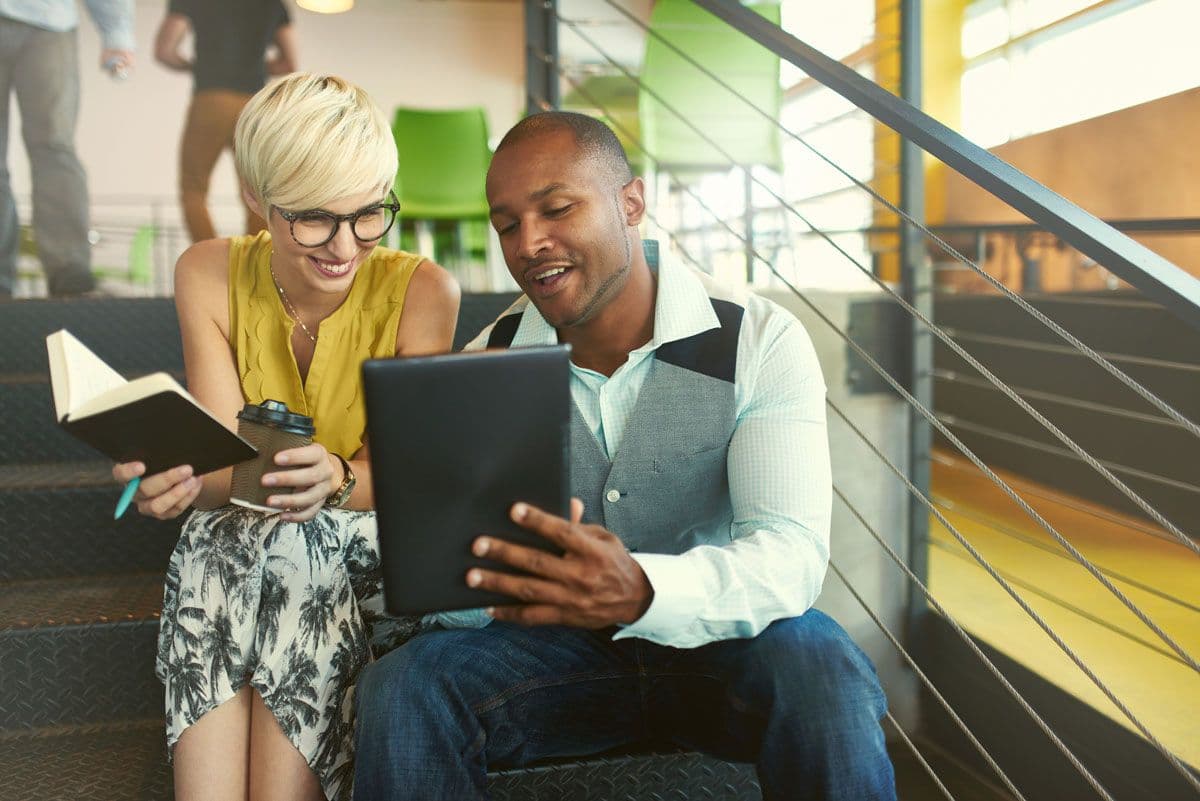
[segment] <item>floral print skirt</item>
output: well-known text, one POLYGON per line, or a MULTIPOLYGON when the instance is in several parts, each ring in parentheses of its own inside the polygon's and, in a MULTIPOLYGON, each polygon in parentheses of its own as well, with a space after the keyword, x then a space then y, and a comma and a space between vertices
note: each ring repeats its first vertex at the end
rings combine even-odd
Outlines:
POLYGON ((155 673, 164 682, 168 749, 172 750, 185 729, 248 685, 257 690, 287 736, 308 762, 330 800, 349 798, 353 775, 353 687, 359 671, 368 661, 394 648, 417 632, 418 619, 389 617, 384 613, 375 514, 327 508, 306 523, 285 523, 274 517, 231 505, 214 510, 193 512, 186 522, 168 567, 155 673))

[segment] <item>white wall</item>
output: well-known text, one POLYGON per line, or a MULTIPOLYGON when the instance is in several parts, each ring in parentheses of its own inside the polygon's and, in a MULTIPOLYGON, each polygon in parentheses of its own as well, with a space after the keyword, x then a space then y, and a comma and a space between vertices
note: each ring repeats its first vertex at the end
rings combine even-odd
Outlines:
MULTIPOLYGON (((812 339, 828 386, 828 398, 894 463, 903 468, 907 459, 908 417, 906 403, 892 393, 850 394, 847 378, 847 348, 843 340, 798 298, 782 290, 763 293, 797 315, 812 339)), ((907 490, 836 413, 827 412, 834 485, 846 495, 871 526, 902 557, 907 556, 907 490)), ((835 496, 831 529, 831 559, 894 635, 903 640, 908 583, 896 564, 835 496)), ((917 681, 897 651, 833 571, 829 571, 816 606, 838 621, 873 661, 888 697, 890 711, 905 730, 911 733, 918 724, 917 681)), ((850 305, 856 301, 880 298, 880 294, 807 290, 804 295, 840 330, 847 330, 850 305)), ((891 738, 895 732, 885 724, 885 734, 891 738)))
MULTIPOLYGON (((359 0, 352 12, 327 17, 298 9, 288 0, 297 34, 300 67, 305 70, 337 73, 364 86, 387 113, 397 105, 434 107, 485 106, 493 134, 503 133, 517 118, 524 105, 523 9, 518 0, 359 0)), ((178 141, 191 89, 189 75, 170 72, 152 62, 153 35, 166 7, 166 0, 136 0, 137 66, 127 81, 114 81, 99 69, 99 39, 81 3, 80 33, 82 95, 77 147, 89 177, 89 192, 95 200, 117 196, 156 196, 170 201, 165 209, 174 215, 178 141)), ((28 164, 16 125, 19 115, 13 101, 8 159, 14 191, 22 199, 31 193, 28 164)), ((232 161, 226 156, 214 177, 213 200, 231 203, 237 194, 232 161)), ((235 211, 217 216, 223 233, 235 233, 241 216, 235 211)), ((95 206, 94 218, 115 213, 109 206, 95 206)), ((145 205, 127 213, 146 215, 145 205)))

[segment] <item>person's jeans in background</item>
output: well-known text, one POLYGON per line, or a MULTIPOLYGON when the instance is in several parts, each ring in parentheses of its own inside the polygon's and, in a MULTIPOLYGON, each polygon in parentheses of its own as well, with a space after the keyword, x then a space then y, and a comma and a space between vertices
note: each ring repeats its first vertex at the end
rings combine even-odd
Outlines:
POLYGON ((828 801, 895 799, 893 771, 879 723, 887 704, 871 663, 839 625, 817 610, 774 623, 756 638, 724 641, 684 651, 634 639, 611 641, 611 633, 560 627, 525 627, 495 622, 482 629, 443 630, 422 634, 363 670, 356 692, 357 718, 355 800, 381 799, 484 799, 488 767, 525 765, 544 758, 587 755, 638 742, 669 743, 756 765, 765 799, 821 799, 828 801))
POLYGON ((85 172, 75 152, 75 133, 79 103, 79 71, 76 32, 53 32, 0 16, 0 293, 11 294, 14 289, 20 230, 6 160, 9 132, 9 95, 14 91, 20 111, 22 134, 29 157, 33 196, 33 232, 50 295, 68 295, 91 291, 95 285, 90 266, 88 195, 85 172))

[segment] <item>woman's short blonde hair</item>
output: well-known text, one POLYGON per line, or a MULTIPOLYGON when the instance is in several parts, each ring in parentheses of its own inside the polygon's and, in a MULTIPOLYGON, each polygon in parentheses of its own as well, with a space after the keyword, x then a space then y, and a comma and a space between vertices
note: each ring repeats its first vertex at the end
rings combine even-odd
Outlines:
POLYGON ((382 113, 363 89, 337 76, 296 73, 265 87, 252 97, 238 118, 234 138, 235 161, 240 178, 267 212, 272 206, 292 211, 317 208, 332 201, 376 190, 384 191, 393 185, 397 169, 397 152, 392 133, 382 113))

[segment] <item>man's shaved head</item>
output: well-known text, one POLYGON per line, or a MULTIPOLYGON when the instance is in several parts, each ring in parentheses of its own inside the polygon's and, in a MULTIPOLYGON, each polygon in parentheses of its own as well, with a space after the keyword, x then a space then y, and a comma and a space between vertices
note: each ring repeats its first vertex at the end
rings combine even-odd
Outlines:
POLYGON ((615 187, 625 186, 634 176, 623 147, 609 127, 597 119, 580 113, 560 111, 550 111, 535 114, 522 119, 506 134, 496 149, 495 155, 499 155, 508 147, 541 136, 565 131, 570 133, 583 156, 594 162, 601 174, 611 178, 615 187))

